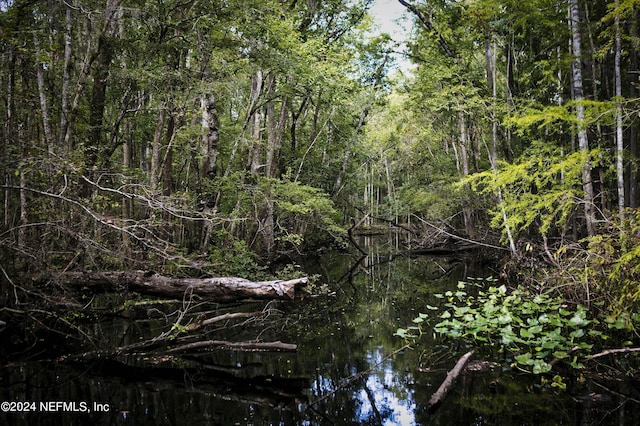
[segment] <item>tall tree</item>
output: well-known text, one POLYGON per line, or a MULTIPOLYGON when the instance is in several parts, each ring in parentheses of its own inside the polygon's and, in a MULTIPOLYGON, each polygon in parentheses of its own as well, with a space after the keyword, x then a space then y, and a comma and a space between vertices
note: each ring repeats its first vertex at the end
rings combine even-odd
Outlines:
POLYGON ((593 236, 596 232, 596 226, 595 201, 593 186, 588 137, 585 116, 585 112, 582 67, 582 45, 579 25, 581 21, 578 4, 578 0, 569 0, 569 23, 571 34, 573 59, 572 66, 572 82, 573 98, 576 103, 576 112, 578 131, 578 146, 583 155, 582 181, 584 197, 584 204, 585 222, 588 235, 593 236))

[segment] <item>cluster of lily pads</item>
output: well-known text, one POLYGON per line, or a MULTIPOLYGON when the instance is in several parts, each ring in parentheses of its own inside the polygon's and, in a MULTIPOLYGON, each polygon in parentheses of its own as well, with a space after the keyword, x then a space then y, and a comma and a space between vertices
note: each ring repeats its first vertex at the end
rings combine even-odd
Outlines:
MULTIPOLYGON (((505 285, 496 286, 496 278, 469 279, 470 282, 459 282, 456 291, 449 291, 434 296, 445 300, 443 313, 421 314, 413 320, 414 325, 397 331, 395 335, 410 340, 415 340, 422 334, 426 324, 430 323, 435 315, 438 321, 433 327, 434 333, 455 339, 468 339, 477 346, 494 348, 507 353, 513 367, 537 374, 550 372, 554 364, 561 360, 574 368, 582 368, 584 359, 590 354, 594 342, 608 337, 597 329, 598 320, 591 318, 588 310, 580 305, 570 307, 559 298, 548 293, 535 293, 521 287, 509 291, 505 285), (479 287, 472 296, 467 290, 472 284, 479 287)), ((427 304, 427 309, 438 312, 441 308, 427 304)))

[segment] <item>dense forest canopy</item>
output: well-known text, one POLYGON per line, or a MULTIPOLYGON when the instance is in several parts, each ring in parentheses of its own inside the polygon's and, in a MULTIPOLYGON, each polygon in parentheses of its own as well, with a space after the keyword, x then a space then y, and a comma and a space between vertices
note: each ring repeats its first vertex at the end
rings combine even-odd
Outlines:
POLYGON ((638 0, 594 1, 570 0, 459 0, 399 1, 414 22, 407 47, 398 45, 390 35, 374 33, 369 1, 181 0, 30 1, 3 1, 0 10, 0 86, 2 198, 3 210, 0 243, 4 275, 45 270, 156 269, 173 275, 238 273, 259 275, 264 264, 321 248, 349 248, 352 229, 364 226, 411 230, 414 242, 424 245, 443 233, 502 247, 518 265, 538 262, 546 272, 531 279, 540 287, 572 283, 571 294, 583 300, 604 302, 608 309, 627 309, 637 302, 640 252, 638 213, 638 0), (411 72, 399 71, 393 59, 401 51, 414 65, 411 72))

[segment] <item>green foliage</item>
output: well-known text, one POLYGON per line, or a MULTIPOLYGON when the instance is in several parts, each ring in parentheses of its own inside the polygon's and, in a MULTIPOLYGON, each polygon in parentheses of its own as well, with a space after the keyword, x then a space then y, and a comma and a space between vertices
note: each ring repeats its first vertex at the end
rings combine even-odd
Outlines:
MULTIPOLYGON (((619 324, 620 318, 626 318, 630 321, 625 321, 625 328, 630 329, 634 327, 633 322, 629 320, 635 315, 640 297, 640 212, 633 210, 628 210, 623 218, 617 218, 611 222, 608 231, 589 238, 585 239, 586 247, 585 256, 577 259, 585 259, 566 269, 568 273, 590 286, 590 290, 596 297, 607 301, 604 312, 615 323, 619 324)), ((563 260, 564 250, 559 250, 558 259, 563 260)))
POLYGON ((224 276, 233 276, 250 277, 253 279, 260 279, 265 277, 265 267, 259 264, 259 258, 257 254, 249 249, 247 243, 234 237, 224 230, 220 230, 216 232, 209 254, 209 261, 214 264, 217 274, 224 276))
POLYGON ((564 105, 530 106, 521 108, 517 115, 505 118, 505 124, 516 129, 517 134, 523 135, 532 130, 543 131, 550 131, 556 133, 567 132, 567 125, 581 126, 588 127, 597 124, 614 124, 614 119, 615 103, 607 101, 594 101, 584 100, 579 103, 584 107, 585 113, 585 118, 584 122, 578 122, 575 112, 576 102, 568 102, 564 105))
MULTIPOLYGON (((459 282, 457 292, 450 291, 437 296, 447 301, 444 306, 448 308, 437 317, 441 320, 433 326, 433 331, 450 339, 465 339, 478 346, 507 352, 512 355, 513 367, 536 374, 550 372, 556 362, 561 361, 575 368, 583 368, 583 361, 589 356, 594 341, 608 338, 602 332, 594 328, 599 322, 591 318, 587 309, 580 305, 570 308, 559 298, 546 293, 536 294, 522 287, 509 291, 504 284, 496 287, 494 279, 489 278, 482 281, 475 281, 471 285, 484 288, 486 284, 490 284, 486 289, 478 291, 475 297, 468 292, 469 283, 459 282)), ((418 325, 403 329, 399 329, 396 335, 406 339, 415 339, 422 333, 420 325, 432 315, 421 314, 413 321, 418 325)))
POLYGON ((264 188, 269 187, 268 191, 272 194, 277 226, 277 240, 287 245, 299 248, 305 245, 312 247, 327 242, 332 243, 341 240, 346 233, 346 229, 339 225, 340 215, 335 209, 331 198, 321 190, 317 188, 286 179, 282 180, 264 179, 261 184, 264 188))
POLYGON ((553 231, 562 232, 569 219, 583 198, 581 175, 584 163, 588 161, 593 165, 597 164, 599 150, 592 150, 589 156, 576 152, 565 155, 562 149, 549 143, 538 142, 525 152, 520 161, 512 164, 502 162, 496 172, 490 170, 472 175, 461 181, 460 185, 470 184, 473 189, 488 195, 501 192, 503 202, 489 212, 492 218, 491 225, 497 229, 504 229, 504 219, 503 210, 506 215, 508 224, 514 237, 527 231, 545 236, 553 231))

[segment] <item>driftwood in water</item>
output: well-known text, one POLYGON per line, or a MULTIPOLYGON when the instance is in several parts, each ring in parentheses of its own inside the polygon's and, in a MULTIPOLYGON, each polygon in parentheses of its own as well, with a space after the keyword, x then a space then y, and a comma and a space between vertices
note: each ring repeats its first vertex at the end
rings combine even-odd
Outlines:
POLYGON ((591 356, 588 360, 591 360, 610 355, 619 354, 625 354, 637 352, 640 352, 640 347, 633 347, 629 348, 609 349, 599 353, 591 356))
POLYGON ((267 351, 290 352, 294 352, 298 349, 296 344, 283 343, 279 341, 271 342, 234 342, 214 340, 208 340, 206 341, 199 341, 177 346, 166 351, 166 353, 186 352, 187 351, 197 349, 204 349, 217 348, 248 351, 267 351))
POLYGON ((472 251, 479 248, 481 246, 476 246, 468 245, 470 246, 452 247, 443 247, 423 248, 419 248, 406 251, 405 254, 412 256, 450 256, 455 255, 466 252, 472 251))
POLYGON ((460 373, 463 371, 466 364, 475 351, 471 350, 460 358, 452 370, 448 372, 446 378, 436 392, 432 396, 428 402, 427 407, 428 412, 432 413, 437 409, 448 394, 460 373))
POLYGON ((198 296, 203 299, 220 302, 227 302, 250 299, 294 299, 303 295, 302 289, 308 282, 307 277, 290 280, 280 280, 255 282, 235 277, 203 278, 172 278, 156 274, 152 272, 136 271, 124 272, 64 272, 52 274, 48 279, 52 283, 58 286, 80 290, 109 292, 130 291, 155 297, 181 299, 186 295, 198 296))

